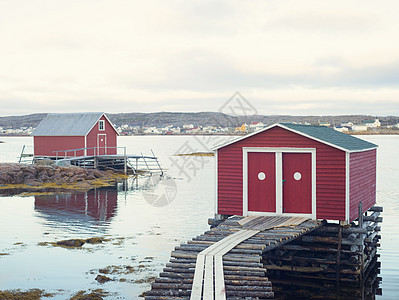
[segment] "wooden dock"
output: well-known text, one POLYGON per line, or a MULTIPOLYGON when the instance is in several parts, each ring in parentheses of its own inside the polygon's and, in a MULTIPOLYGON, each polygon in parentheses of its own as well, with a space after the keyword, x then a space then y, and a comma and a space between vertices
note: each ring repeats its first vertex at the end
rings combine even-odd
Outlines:
POLYGON ((258 298, 273 298, 272 284, 266 276, 266 271, 262 263, 262 255, 266 252, 281 246, 321 226, 323 222, 299 217, 243 217, 235 216, 226 220, 218 226, 175 248, 171 255, 171 259, 162 272, 152 285, 152 289, 146 293, 145 299, 208 299, 212 300, 227 299, 241 299, 245 297, 258 298))
POLYGON ((144 156, 141 152, 141 155, 135 155, 127 154, 126 147, 90 147, 53 151, 55 155, 50 157, 44 156, 35 156, 33 153, 33 149, 28 153, 26 152, 28 147, 24 144, 19 159, 19 163, 23 162, 34 163, 45 160, 50 161, 54 161, 55 165, 66 166, 72 165, 84 168, 108 169, 122 171, 126 174, 133 174, 135 175, 145 173, 151 174, 155 173, 159 173, 163 174, 163 171, 156 156, 152 150, 151 151, 152 155, 144 156), (118 152, 118 149, 123 150, 121 154, 106 154, 109 153, 118 152), (89 153, 90 151, 93 155, 81 155, 84 153, 89 153))
POLYGON ((158 158, 154 156, 132 155, 116 155, 91 155, 81 156, 62 158, 57 159, 56 162, 57 165, 72 165, 87 168, 109 169, 118 170, 123 170, 127 173, 131 173, 135 174, 138 172, 146 172, 150 173, 157 172, 164 173, 158 162, 158 158))

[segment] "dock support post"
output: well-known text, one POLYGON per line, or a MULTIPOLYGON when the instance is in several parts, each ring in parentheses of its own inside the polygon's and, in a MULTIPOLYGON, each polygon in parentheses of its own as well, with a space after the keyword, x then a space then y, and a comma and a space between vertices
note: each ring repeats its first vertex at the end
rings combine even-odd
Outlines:
POLYGON ((161 173, 161 177, 164 173, 158 161, 158 160, 155 155, 152 149, 151 150, 152 154, 154 158, 155 159, 159 169, 160 169, 161 173))
POLYGON ((126 151, 126 147, 124 147, 124 174, 127 175, 127 160, 126 151))
POLYGON ((23 145, 21 153, 19 160, 18 164, 19 163, 21 163, 22 157, 25 149, 25 145, 23 145))
MULTIPOLYGON (((361 267, 359 279, 360 283, 361 295, 361 299, 364 299, 364 242, 363 242, 361 246, 361 258, 360 256, 361 262, 361 267)), ((359 204, 359 209, 358 214, 359 214, 358 218, 358 222, 359 228, 363 228, 363 205, 361 200, 359 204)), ((364 241, 364 235, 365 234, 361 234, 361 240, 364 241)))
POLYGON ((215 215, 215 219, 218 220, 223 221, 227 219, 230 215, 216 214, 215 215))
POLYGON ((339 293, 340 287, 340 280, 341 262, 341 257, 342 239, 342 226, 341 224, 339 225, 338 240, 337 259, 336 274, 337 286, 337 290, 339 293))
POLYGON ((359 209, 358 213, 358 217, 359 227, 362 228, 363 226, 363 212, 362 201, 360 201, 358 211, 359 209))
POLYGON ((150 174, 151 176, 152 174, 151 169, 149 167, 147 163, 143 154, 142 152, 141 154, 142 158, 145 163, 146 166, 148 171, 150 174))

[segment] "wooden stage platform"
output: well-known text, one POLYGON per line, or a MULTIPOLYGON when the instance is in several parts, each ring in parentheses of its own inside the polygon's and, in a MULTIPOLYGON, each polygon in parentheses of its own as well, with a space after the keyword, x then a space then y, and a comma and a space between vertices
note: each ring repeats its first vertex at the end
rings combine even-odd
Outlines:
POLYGON ((163 171, 156 156, 152 150, 151 151, 152 155, 144 156, 142 152, 141 155, 137 155, 127 154, 126 147, 100 147, 82 148, 54 151, 54 156, 49 156, 33 155, 33 149, 29 150, 31 153, 26 153, 28 147, 24 144, 19 159, 19 163, 36 163, 42 161, 51 161, 60 166, 68 166, 72 165, 84 168, 109 169, 114 170, 124 171, 125 174, 133 174, 135 175, 145 173, 159 173, 163 174, 163 171), (119 150, 123 150, 123 154, 106 154, 109 153, 117 153, 119 150), (79 155, 79 153, 92 153, 92 155, 79 155))
POLYGON ((126 174, 127 172, 135 174, 138 172, 143 171, 151 173, 156 172, 164 173, 160 165, 156 156, 132 155, 127 154, 125 155, 120 155, 116 154, 112 155, 94 155, 80 156, 61 158, 56 158, 56 165, 72 165, 87 168, 109 169, 120 170, 124 170, 126 174))
POLYGON ((243 217, 235 216, 228 219, 218 226, 175 248, 171 255, 171 259, 162 272, 152 285, 152 289, 145 294, 145 299, 205 299, 209 300, 230 299, 241 299, 246 297, 259 298, 273 298, 272 284, 266 276, 266 271, 262 263, 262 254, 297 238, 321 226, 323 222, 299 217, 243 217))

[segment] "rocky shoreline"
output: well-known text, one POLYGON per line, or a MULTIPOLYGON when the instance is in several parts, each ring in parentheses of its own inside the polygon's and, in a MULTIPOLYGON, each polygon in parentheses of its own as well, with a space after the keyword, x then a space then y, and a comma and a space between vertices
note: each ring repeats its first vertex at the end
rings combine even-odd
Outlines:
POLYGON ((95 169, 86 169, 73 166, 63 167, 51 165, 50 166, 34 165, 11 163, 0 163, 0 192, 5 191, 10 191, 15 190, 19 192, 51 191, 74 190, 86 191, 95 188, 113 185, 127 176, 110 170, 102 171, 95 169))

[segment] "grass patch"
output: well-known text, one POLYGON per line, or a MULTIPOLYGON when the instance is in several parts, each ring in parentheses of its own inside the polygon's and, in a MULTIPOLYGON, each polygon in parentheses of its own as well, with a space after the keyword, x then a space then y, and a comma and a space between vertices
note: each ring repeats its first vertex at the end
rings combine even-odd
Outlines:
POLYGON ((96 290, 88 291, 80 291, 78 292, 69 299, 71 300, 101 300, 105 297, 109 295, 110 293, 105 291, 102 289, 94 289, 96 290))
POLYGON ((141 279, 135 280, 134 283, 137 284, 151 283, 154 282, 157 277, 156 277, 150 276, 152 277, 148 277, 141 279))
POLYGON ((112 173, 105 177, 101 178, 96 178, 91 180, 87 180, 71 182, 65 182, 61 181, 53 182, 44 182, 37 185, 17 184, 0 184, 0 190, 4 192, 8 190, 12 190, 17 191, 16 195, 26 196, 45 195, 49 195, 57 193, 61 191, 86 191, 94 188, 109 187, 114 186, 118 182, 131 176, 118 173, 112 173))
POLYGON ((54 295, 55 294, 48 293, 43 290, 37 289, 31 289, 26 291, 22 291, 19 289, 15 289, 17 290, 10 290, 0 291, 0 299, 11 300, 22 300, 20 299, 27 300, 39 300, 43 298, 41 297, 53 297, 54 295))
POLYGON ((178 154, 175 156, 214 156, 214 153, 212 152, 193 152, 195 153, 182 154, 178 154))
POLYGON ((73 239, 63 240, 55 242, 40 242, 36 245, 41 246, 48 246, 61 247, 69 249, 80 248, 85 244, 98 244, 109 241, 111 240, 103 237, 91 237, 93 238, 83 239, 73 239))
POLYGON ((112 275, 117 274, 130 274, 140 272, 146 269, 148 267, 144 265, 139 265, 136 267, 126 265, 118 266, 114 265, 111 265, 104 268, 98 270, 99 273, 104 274, 108 274, 112 275))

